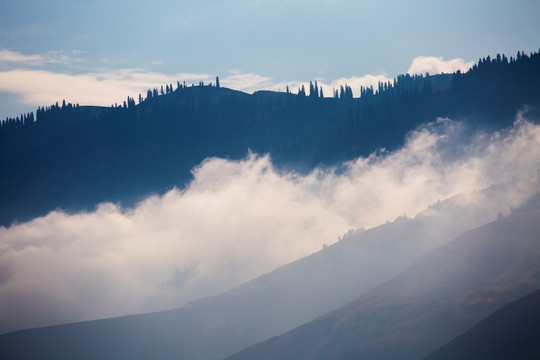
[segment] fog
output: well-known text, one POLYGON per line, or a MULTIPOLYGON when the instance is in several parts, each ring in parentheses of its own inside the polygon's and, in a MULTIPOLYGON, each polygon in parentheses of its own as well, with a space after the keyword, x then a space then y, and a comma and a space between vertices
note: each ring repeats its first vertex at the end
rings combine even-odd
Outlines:
POLYGON ((459 123, 443 118, 409 133, 405 146, 394 153, 383 151, 331 168, 317 169, 307 175, 283 172, 275 168, 269 155, 249 154, 240 161, 210 158, 193 170, 194 180, 184 189, 174 189, 161 196, 149 197, 130 210, 108 203, 101 204, 91 213, 68 214, 58 211, 28 222, 0 228, 0 332, 45 325, 128 314, 136 311, 164 286, 172 282, 178 293, 176 306, 201 297, 222 291, 321 249, 324 244, 331 244, 350 229, 369 228, 403 216, 413 217, 435 202, 459 195, 461 206, 478 205, 478 191, 494 184, 504 184, 496 201, 486 206, 487 217, 495 218, 497 213, 507 214, 538 190, 537 174, 540 167, 540 126, 530 123, 519 115, 513 128, 492 134, 471 134, 459 123))

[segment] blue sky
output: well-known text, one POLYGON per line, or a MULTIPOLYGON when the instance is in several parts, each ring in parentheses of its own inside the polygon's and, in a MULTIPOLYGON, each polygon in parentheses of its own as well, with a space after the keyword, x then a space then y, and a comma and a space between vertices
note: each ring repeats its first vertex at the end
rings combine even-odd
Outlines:
POLYGON ((324 85, 329 96, 333 86, 346 82, 352 85, 354 91, 361 85, 392 78, 400 73, 453 71, 468 66, 480 57, 502 53, 513 55, 519 50, 527 52, 537 51, 540 46, 540 1, 461 1, 414 0, 410 1, 295 0, 181 1, 117 1, 3 0, 0 4, 0 117, 13 116, 62 99, 83 104, 109 105, 124 100, 127 95, 136 96, 150 87, 179 80, 188 82, 211 81, 219 74, 222 85, 248 91, 263 89, 283 90, 287 84, 293 89, 303 83, 317 79, 324 85), (416 67, 411 67, 416 58, 416 67))

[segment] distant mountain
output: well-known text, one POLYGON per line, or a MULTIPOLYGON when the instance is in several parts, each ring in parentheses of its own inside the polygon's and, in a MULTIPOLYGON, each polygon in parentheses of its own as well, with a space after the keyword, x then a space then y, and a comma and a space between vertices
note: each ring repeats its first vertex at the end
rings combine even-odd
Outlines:
POLYGON ((513 359, 517 360, 540 359, 540 343, 539 339, 540 329, 540 291, 536 291, 505 306, 446 345, 424 358, 424 360, 499 360, 513 359))
POLYGON ((439 203, 414 219, 403 218, 372 229, 352 232, 337 243, 309 256, 222 294, 195 301, 179 309, 154 313, 27 330, 0 335, 0 359, 58 359, 63 358, 96 359, 106 358, 155 359, 220 359, 245 347, 286 331, 353 300, 404 269, 423 253, 449 241, 462 232, 495 217, 495 213, 488 213, 482 209, 493 208, 507 195, 497 187, 478 194, 477 208, 459 206, 462 201, 459 197, 439 203))
POLYGON ((428 354, 475 324, 489 314, 493 300, 508 302, 540 287, 540 210, 513 215, 465 233, 450 243, 428 253, 399 275, 348 304, 326 315, 322 316, 291 331, 246 349, 228 358, 229 360, 262 359, 417 359, 428 354))
POLYGON ((331 165, 363 155, 368 155, 379 148, 396 149, 403 143, 405 134, 423 123, 443 116, 463 120, 473 128, 481 127, 500 128, 512 124, 516 113, 523 106, 538 106, 540 102, 540 54, 518 54, 516 58, 501 56, 483 58, 469 72, 428 76, 399 75, 392 83, 382 83, 376 88, 361 88, 361 98, 353 98, 350 86, 341 87, 334 98, 321 98, 316 84, 298 94, 263 91, 250 95, 234 90, 201 84, 197 86, 167 85, 165 91, 151 90, 137 103, 130 97, 125 103, 108 108, 83 106, 63 103, 39 108, 36 114, 24 114, 14 119, 6 119, 0 126, 0 190, 0 225, 7 225, 15 220, 24 221, 60 207, 69 211, 91 209, 102 201, 121 202, 129 207, 151 193, 162 193, 174 186, 183 186, 190 178, 192 168, 208 157, 215 156, 238 159, 244 157, 250 148, 253 152, 270 153, 275 164, 283 168, 307 171, 320 164, 331 165))

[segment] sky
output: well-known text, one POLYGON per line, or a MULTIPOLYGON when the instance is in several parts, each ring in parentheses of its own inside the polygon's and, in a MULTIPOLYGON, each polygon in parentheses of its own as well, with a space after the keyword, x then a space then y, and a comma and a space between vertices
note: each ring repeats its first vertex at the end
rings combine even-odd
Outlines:
POLYGON ((448 72, 467 69, 481 57, 503 53, 512 56, 518 51, 533 52, 540 48, 540 2, 532 0, 500 1, 487 0, 471 1, 396 0, 378 1, 348 0, 248 0, 226 1, 209 0, 193 1, 163 0, 139 2, 126 1, 3 0, 0 4, 0 120, 63 100, 84 105, 108 105, 125 100, 128 95, 136 98, 150 88, 178 81, 190 83, 211 82, 219 75, 221 85, 249 92, 264 89, 283 91, 288 84, 293 91, 310 80, 319 80, 328 97, 334 88, 347 82, 358 96, 360 86, 389 80, 401 73, 448 72))

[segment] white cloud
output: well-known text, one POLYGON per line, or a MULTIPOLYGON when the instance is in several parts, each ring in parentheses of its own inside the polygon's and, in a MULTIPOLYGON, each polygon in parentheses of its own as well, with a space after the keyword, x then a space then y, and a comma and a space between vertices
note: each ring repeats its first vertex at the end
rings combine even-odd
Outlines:
MULTIPOLYGON (((413 216, 435 201, 532 174, 536 176, 540 163, 540 127, 520 120, 513 129, 490 136, 480 136, 463 145, 460 126, 446 119, 411 133, 405 147, 395 152, 360 158, 345 165, 345 171, 337 172, 330 169, 319 169, 305 176, 275 171, 269 157, 250 156, 241 161, 208 159, 194 170, 194 181, 184 190, 172 190, 161 197, 150 197, 133 209, 121 209, 111 204, 102 204, 95 212, 72 215, 56 212, 29 222, 0 229, 0 332, 25 327, 125 314, 136 309, 177 271, 182 282, 178 284, 177 305, 227 288, 319 249, 324 243, 329 244, 350 228, 375 226, 402 215, 413 216)), ((538 190, 538 182, 532 184, 509 187, 507 199, 485 209, 494 218, 498 211, 508 212, 509 206, 518 206, 531 192, 538 190)))
POLYGON ((64 74, 41 70, 15 70, 0 72, 0 91, 11 92, 19 95, 24 103, 37 105, 48 105, 64 99, 68 102, 84 105, 97 105, 108 106, 116 102, 120 103, 130 96, 137 99, 139 93, 146 95, 146 90, 163 85, 171 83, 175 85, 177 81, 186 81, 186 83, 198 83, 200 79, 206 82, 213 81, 213 77, 207 74, 195 74, 181 73, 173 75, 167 75, 158 73, 144 72, 134 69, 123 69, 98 73, 87 73, 76 75, 64 74))
MULTIPOLYGON (((14 69, 0 72, 0 92, 6 92, 18 95, 21 102, 27 106, 46 106, 64 99, 68 102, 84 105, 110 106, 115 103, 121 104, 128 96, 138 99, 138 94, 146 95, 146 90, 155 88, 165 84, 172 84, 175 88, 177 81, 193 84, 215 82, 215 76, 203 73, 179 73, 170 75, 156 72, 146 72, 139 69, 122 69, 99 72, 84 73, 75 75, 35 69, 14 69)), ((250 93, 263 89, 278 91, 285 91, 287 85, 295 93, 303 84, 309 90, 309 82, 274 83, 271 78, 253 73, 243 73, 235 69, 219 79, 222 86, 250 93)), ((326 97, 331 97, 334 89, 338 89, 342 85, 348 84, 352 88, 354 96, 359 96, 360 86, 377 86, 377 82, 383 82, 392 80, 383 75, 367 75, 362 77, 341 78, 329 82, 319 81, 318 86, 322 87, 326 97)), ((40 61, 39 55, 36 61, 40 61)))
POLYGON ((50 323, 54 319, 62 321, 109 316, 135 309, 163 283, 170 279, 176 269, 187 275, 180 299, 186 301, 221 290, 319 249, 323 238, 330 241, 350 227, 338 214, 326 208, 322 201, 300 187, 294 177, 276 173, 267 157, 252 157, 238 162, 215 159, 208 160, 195 170, 195 180, 186 191, 172 190, 162 197, 149 198, 133 210, 124 212, 110 204, 103 204, 95 213, 72 215, 54 213, 31 222, 0 230, 0 268, 13 275, 0 286, 0 314, 4 328, 18 323, 27 326, 50 323), (33 313, 31 321, 25 322, 24 314, 33 313), (19 306, 21 298, 33 304, 19 306))
POLYGON ((271 78, 263 76, 258 74, 252 73, 243 73, 238 70, 233 70, 225 77, 220 79, 220 84, 223 86, 242 91, 252 93, 258 90, 265 89, 275 88, 271 79, 271 78))
MULTIPOLYGON (((200 80, 206 83, 215 82, 215 75, 203 73, 188 73, 166 74, 135 69, 121 69, 89 72, 78 74, 59 73, 42 69, 45 65, 73 63, 77 61, 59 52, 51 52, 44 54, 27 55, 5 49, 0 51, 0 70, 0 91, 16 94, 24 106, 46 106, 62 100, 83 105, 94 105, 109 106, 116 102, 120 104, 129 96, 137 99, 139 94, 145 96, 146 90, 166 84, 176 84, 177 81, 197 84, 200 80)), ((271 78, 255 73, 244 73, 238 70, 233 70, 219 78, 221 85, 250 93, 261 90, 285 91, 287 85, 293 94, 303 85, 308 93, 309 81, 276 82, 271 78)), ((372 86, 376 89, 379 82, 388 82, 394 80, 385 74, 354 76, 330 80, 318 79, 318 86, 323 89, 325 97, 332 97, 334 89, 339 90, 340 86, 347 84, 351 87, 354 97, 360 97, 360 86, 368 87, 372 86)), ((445 60, 441 57, 416 57, 407 72, 412 73, 426 73, 453 72, 458 69, 467 70, 473 63, 459 59, 445 60)), ((1 114, 0 118, 10 114, 1 114)))
MULTIPOLYGON (((358 97, 360 96, 360 86, 367 87, 373 86, 376 90, 379 82, 391 82, 394 80, 383 74, 375 75, 367 74, 369 75, 359 76, 344 77, 328 81, 324 79, 316 79, 318 87, 323 89, 323 93, 325 97, 332 97, 334 89, 339 91, 341 85, 342 86, 349 85, 353 92, 353 96, 358 97)), ((292 81, 290 82, 281 82, 276 84, 268 83, 265 89, 277 91, 285 91, 287 85, 292 93, 296 93, 304 85, 307 95, 309 92, 309 81, 292 81)))
POLYGON ((469 70, 474 64, 474 62, 467 62, 460 58, 445 60, 441 57, 420 56, 413 59, 413 60, 407 72, 412 75, 413 74, 423 74, 427 73, 431 74, 448 73, 452 73, 458 70, 465 72, 469 70))
POLYGON ((10 66, 25 67, 29 66, 33 67, 46 65, 49 64, 66 64, 73 60, 66 55, 60 52, 56 52, 52 51, 45 54, 36 54, 28 55, 17 52, 4 49, 0 49, 0 67, 10 66))
POLYGON ((330 88, 334 88, 338 89, 342 85, 346 84, 350 86, 353 92, 353 96, 360 97, 360 86, 367 87, 373 86, 374 89, 377 89, 378 83, 392 82, 393 79, 389 78, 385 74, 373 75, 368 74, 360 77, 358 76, 354 76, 347 78, 342 78, 332 81, 327 87, 330 91, 330 88))
MULTIPOLYGON (((184 82, 189 85, 196 84, 202 81, 206 84, 215 82, 215 75, 200 73, 179 73, 171 75, 153 72, 147 72, 137 69, 121 69, 109 71, 86 73, 75 75, 42 70, 18 69, 0 72, 0 91, 13 93, 21 97, 21 102, 28 105, 41 106, 49 105, 64 99, 68 102, 84 105, 94 105, 109 106, 116 102, 120 104, 129 96, 137 99, 139 93, 146 97, 146 90, 172 83, 175 88, 177 81, 184 82)), ((253 92, 262 88, 271 87, 271 79, 254 73, 242 73, 238 71, 233 71, 219 79, 222 86, 228 87, 247 92, 253 92)))

